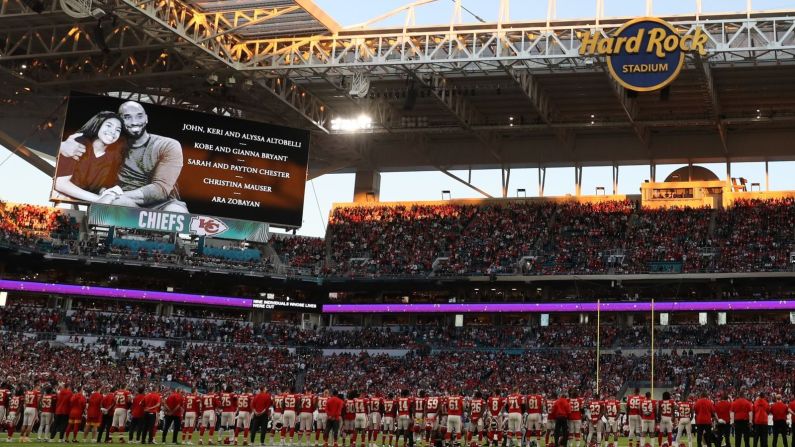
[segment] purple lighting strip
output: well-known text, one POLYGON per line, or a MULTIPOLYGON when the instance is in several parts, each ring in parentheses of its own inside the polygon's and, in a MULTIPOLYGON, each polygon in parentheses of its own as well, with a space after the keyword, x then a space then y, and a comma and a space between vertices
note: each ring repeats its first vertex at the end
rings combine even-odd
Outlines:
MULTIPOLYGON (((599 305, 601 312, 647 312, 651 311, 652 302, 604 302, 600 304, 596 302, 583 302, 579 303, 485 303, 471 304, 465 303, 453 304, 336 304, 323 306, 323 313, 511 313, 552 313, 575 312, 596 312, 599 305)), ((659 312, 706 311, 745 311, 768 310, 795 310, 795 300, 767 301, 700 301, 654 302, 654 311, 659 312)))
POLYGON ((248 308, 252 308, 253 299, 167 292, 87 286, 10 280, 0 280, 0 290, 36 293, 52 293, 107 298, 154 301, 189 304, 196 304, 248 308))

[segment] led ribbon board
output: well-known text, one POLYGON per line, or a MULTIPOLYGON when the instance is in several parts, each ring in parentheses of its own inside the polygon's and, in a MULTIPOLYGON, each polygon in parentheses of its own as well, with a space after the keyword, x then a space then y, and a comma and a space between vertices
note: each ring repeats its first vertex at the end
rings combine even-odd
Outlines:
POLYGON ((676 79, 680 72, 684 63, 686 53, 695 52, 702 56, 706 55, 706 45, 708 38, 701 27, 696 27, 684 35, 680 35, 671 24, 658 18, 642 17, 627 22, 620 27, 613 36, 603 36, 600 31, 580 35, 581 43, 579 52, 580 56, 605 56, 608 69, 612 77, 621 85, 627 89, 640 92, 652 91, 662 89, 676 79))
MULTIPOLYGON (((651 312, 652 302, 584 302, 576 303, 568 302, 566 303, 478 303, 406 304, 327 304, 323 306, 323 313, 497 313, 547 313, 600 312, 651 312)), ((795 310, 795 300, 769 300, 765 301, 698 301, 654 302, 655 312, 665 312, 742 311, 775 310, 795 310)))

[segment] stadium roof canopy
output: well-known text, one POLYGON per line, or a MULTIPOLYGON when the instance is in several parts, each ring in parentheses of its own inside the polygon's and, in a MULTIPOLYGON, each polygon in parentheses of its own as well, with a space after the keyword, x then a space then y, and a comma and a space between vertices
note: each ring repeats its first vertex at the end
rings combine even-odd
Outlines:
POLYGON ((393 171, 609 165, 626 164, 795 160, 795 41, 795 10, 664 17, 684 34, 701 25, 709 37, 707 56, 688 55, 682 74, 662 92, 632 94, 610 78, 602 58, 579 57, 577 33, 599 30, 609 34, 628 19, 593 17, 586 20, 515 22, 508 17, 508 0, 502 0, 498 23, 461 24, 458 0, 452 22, 437 26, 415 26, 411 20, 422 0, 393 12, 406 15, 405 27, 377 28, 378 20, 345 29, 309 0, 94 0, 91 9, 103 9, 106 17, 75 19, 62 11, 63 0, 4 0, 0 9, 0 143, 9 146, 24 145, 53 155, 66 94, 72 90, 108 94, 314 130, 309 172, 312 177, 335 171, 393 171), (371 115, 375 127, 359 134, 341 134, 331 130, 333 118, 371 115), (369 86, 362 97, 350 92, 363 86, 369 86), (41 14, 30 10, 41 5, 41 14))

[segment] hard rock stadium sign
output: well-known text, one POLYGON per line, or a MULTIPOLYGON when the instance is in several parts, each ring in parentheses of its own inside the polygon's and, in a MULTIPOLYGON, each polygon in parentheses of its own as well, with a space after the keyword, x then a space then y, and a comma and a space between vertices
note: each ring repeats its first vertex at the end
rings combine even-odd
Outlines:
POLYGON ((677 77, 684 63, 686 52, 698 52, 701 56, 706 55, 706 45, 708 37, 700 26, 694 28, 688 35, 680 35, 672 25, 661 19, 649 17, 642 17, 627 22, 618 29, 613 36, 606 37, 598 32, 580 34, 581 45, 578 53, 582 56, 606 56, 607 66, 612 77, 625 88, 640 92, 652 91, 664 88, 677 77))

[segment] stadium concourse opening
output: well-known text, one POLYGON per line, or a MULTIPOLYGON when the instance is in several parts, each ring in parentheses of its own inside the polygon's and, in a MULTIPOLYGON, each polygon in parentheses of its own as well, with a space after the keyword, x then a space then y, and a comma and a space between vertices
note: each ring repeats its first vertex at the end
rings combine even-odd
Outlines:
POLYGON ((0 8, 0 144, 13 150, 0 162, 0 441, 15 445, 46 442, 330 447, 776 447, 795 443, 795 191, 771 188, 771 166, 795 162, 795 10, 761 10, 763 1, 747 2, 743 11, 714 12, 697 0, 686 11, 672 10, 659 0, 642 1, 642 12, 628 10, 628 1, 594 0, 592 14, 567 2, 546 1, 545 13, 524 13, 534 3, 500 0, 498 10, 486 11, 485 2, 418 0, 352 26, 352 12, 361 12, 380 2, 325 2, 338 11, 323 11, 313 0, 4 0, 0 8), (321 238, 295 234, 320 204, 313 180, 331 173, 353 174, 352 203, 335 203, 323 217, 321 238), (408 184, 400 201, 383 201, 380 177, 386 173, 439 172, 449 182, 438 188, 408 184), (7 160, 24 159, 52 188, 39 202, 19 198, 33 186, 26 171, 8 168, 7 160), (564 167, 575 174, 570 194, 550 197, 546 173, 564 167), (500 171, 499 194, 473 180, 472 171, 500 171), (611 168, 592 196, 583 192, 590 168, 611 168), (409 186, 442 192, 442 200, 407 200, 409 186), (449 8, 449 23, 422 23, 429 8, 449 8), (627 188, 618 175, 639 167, 645 172, 627 188), (476 198, 458 198, 453 186, 464 185, 476 198), (657 168, 676 167, 662 182, 657 168))

